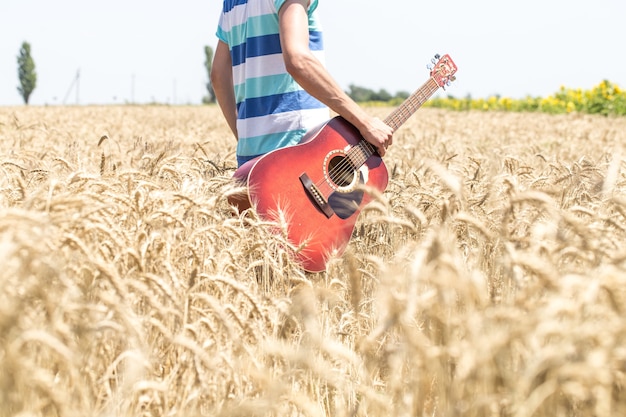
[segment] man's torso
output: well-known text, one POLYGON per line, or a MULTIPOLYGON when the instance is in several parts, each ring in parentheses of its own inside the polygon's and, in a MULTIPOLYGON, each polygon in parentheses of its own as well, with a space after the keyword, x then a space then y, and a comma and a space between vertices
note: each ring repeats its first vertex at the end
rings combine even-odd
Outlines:
MULTIPOLYGON (((233 62, 233 77, 238 114, 237 126, 239 138, 237 152, 239 163, 272 150, 298 143, 307 131, 328 119, 329 115, 327 107, 304 91, 287 72, 284 64, 280 43, 278 17, 278 11, 285 0, 225 0, 217 34, 218 38, 228 44, 233 62)), ((322 32, 315 11, 318 1, 312 1, 309 10, 309 45, 312 52, 323 62, 323 49, 322 32)))

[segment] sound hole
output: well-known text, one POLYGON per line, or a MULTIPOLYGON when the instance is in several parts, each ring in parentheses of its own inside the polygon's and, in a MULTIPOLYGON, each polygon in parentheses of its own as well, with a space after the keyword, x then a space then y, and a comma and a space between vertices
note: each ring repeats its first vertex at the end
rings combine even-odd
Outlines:
POLYGON ((346 187, 352 184, 355 179, 356 171, 353 165, 347 157, 343 156, 334 156, 329 162, 328 170, 330 179, 339 187, 346 187))

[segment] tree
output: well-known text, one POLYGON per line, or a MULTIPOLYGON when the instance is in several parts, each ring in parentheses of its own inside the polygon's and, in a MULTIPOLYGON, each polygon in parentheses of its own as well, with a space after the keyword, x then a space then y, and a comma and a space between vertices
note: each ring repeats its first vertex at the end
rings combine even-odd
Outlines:
POLYGON ((214 53, 212 47, 208 46, 205 46, 205 68, 206 68, 209 81, 207 82, 206 87, 209 94, 203 98, 203 103, 215 103, 216 99, 214 91, 210 80, 210 76, 212 68, 213 56, 214 53))
POLYGON ((20 85, 17 89, 23 98, 25 104, 28 105, 29 99, 36 86, 37 80, 37 75, 35 71, 35 65, 31 55, 31 48, 29 42, 23 42, 17 59, 18 67, 18 76, 20 85))
POLYGON ((399 92, 394 96, 385 89, 381 89, 377 92, 368 88, 363 87, 352 84, 349 87, 349 91, 346 92, 354 101, 363 103, 372 101, 383 102, 389 103, 391 100, 396 99, 400 101, 405 99, 411 95, 405 92, 399 92))
POLYGON ((377 92, 378 93, 374 93, 370 99, 372 101, 377 101, 386 102, 390 101, 393 97, 389 92, 384 89, 382 89, 377 92))
POLYGON ((359 102, 365 102, 370 101, 373 95, 374 95, 374 91, 370 89, 352 84, 351 84, 347 93, 354 101, 359 102))

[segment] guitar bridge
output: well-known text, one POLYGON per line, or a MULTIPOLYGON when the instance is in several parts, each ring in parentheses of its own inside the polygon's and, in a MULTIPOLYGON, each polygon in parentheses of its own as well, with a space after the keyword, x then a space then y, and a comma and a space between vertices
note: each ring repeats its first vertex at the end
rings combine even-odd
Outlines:
POLYGON ((332 217, 334 213, 332 208, 316 186, 311 180, 305 172, 299 178, 305 189, 310 197, 312 198, 315 203, 326 216, 328 218, 332 217))

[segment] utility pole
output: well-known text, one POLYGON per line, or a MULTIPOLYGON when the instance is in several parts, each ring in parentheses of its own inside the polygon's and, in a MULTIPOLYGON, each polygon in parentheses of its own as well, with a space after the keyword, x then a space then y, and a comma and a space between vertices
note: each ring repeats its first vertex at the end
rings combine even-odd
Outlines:
POLYGON ((131 104, 134 104, 135 102, 135 74, 133 73, 131 77, 131 104))
POLYGON ((175 78, 173 81, 173 95, 172 104, 175 105, 177 100, 177 81, 175 78))
POLYGON ((74 78, 63 100, 63 104, 65 105, 70 94, 74 88, 75 86, 76 90, 76 105, 80 104, 79 103, 79 95, 80 85, 79 87, 80 79, 80 69, 78 69, 74 78))
POLYGON ((76 75, 76 105, 80 104, 79 103, 80 82, 80 69, 78 69, 76 75))

